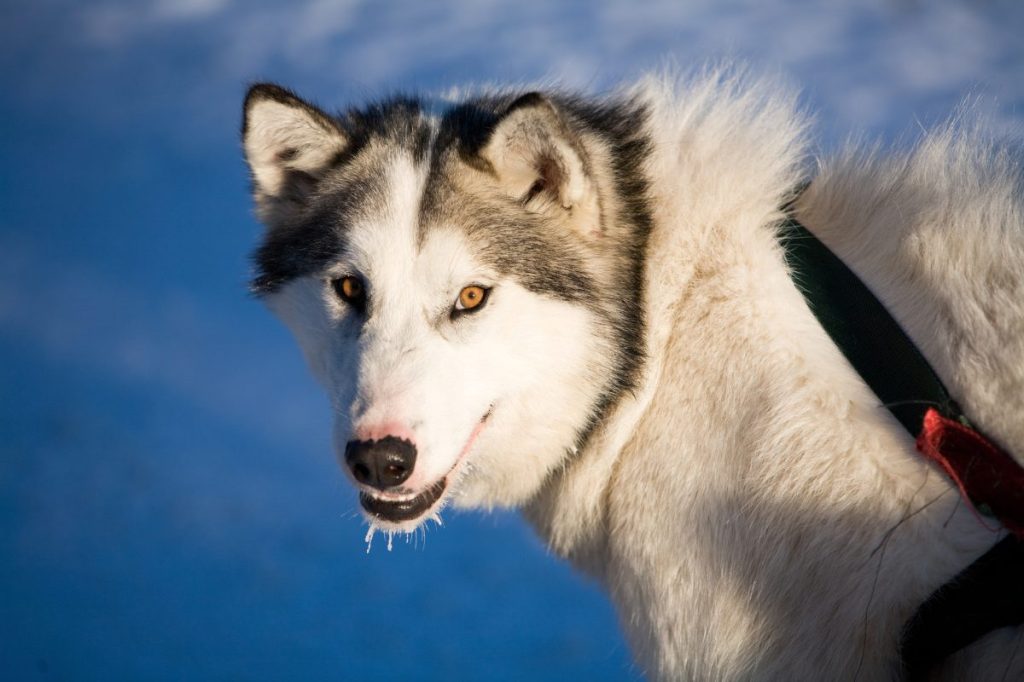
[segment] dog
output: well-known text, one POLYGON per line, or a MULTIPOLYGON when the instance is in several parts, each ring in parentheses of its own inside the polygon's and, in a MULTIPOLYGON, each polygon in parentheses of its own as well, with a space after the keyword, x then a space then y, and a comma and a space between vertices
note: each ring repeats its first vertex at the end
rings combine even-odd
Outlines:
MULTIPOLYGON (((812 315, 784 260, 777 231, 789 211, 858 274, 906 331, 970 418, 1019 463, 1024 459, 1024 199, 1019 161, 962 118, 929 133, 910 151, 850 148, 822 158, 811 153, 808 118, 787 86, 724 68, 686 77, 658 73, 604 97, 525 89, 482 91, 441 100, 396 95, 334 116, 275 84, 254 85, 244 101, 243 145, 264 237, 255 254, 254 291, 292 331, 333 406, 335 448, 373 531, 412 532, 448 505, 471 508, 518 507, 550 547, 608 589, 638 665, 651 680, 900 680, 900 633, 923 602, 1002 538, 1007 531, 978 517, 939 468, 926 460, 812 315)), ((933 679, 1024 679, 1024 654, 1013 657, 1024 630, 995 629, 932 670, 933 679)))

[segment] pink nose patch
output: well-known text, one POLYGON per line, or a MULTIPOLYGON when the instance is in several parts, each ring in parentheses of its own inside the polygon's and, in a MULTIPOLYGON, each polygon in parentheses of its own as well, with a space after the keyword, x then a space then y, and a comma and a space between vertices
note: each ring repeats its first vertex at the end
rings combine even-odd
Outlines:
POLYGON ((376 441, 388 436, 392 436, 399 439, 407 441, 415 445, 415 439, 412 431, 402 424, 397 422, 385 422, 376 424, 362 424, 356 427, 353 432, 353 439, 364 441, 376 441))

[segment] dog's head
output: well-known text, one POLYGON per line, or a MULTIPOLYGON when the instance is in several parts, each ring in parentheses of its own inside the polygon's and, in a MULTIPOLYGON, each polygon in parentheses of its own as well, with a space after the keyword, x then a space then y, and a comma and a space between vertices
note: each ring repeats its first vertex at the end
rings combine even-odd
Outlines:
POLYGON ((257 253, 254 289, 293 331, 315 375, 327 389, 335 415, 334 439, 338 458, 359 489, 361 505, 373 524, 391 530, 411 530, 450 499, 469 506, 515 505, 530 499, 551 472, 583 443, 619 394, 633 382, 641 356, 641 283, 639 261, 647 226, 640 169, 644 149, 637 110, 589 109, 536 94, 486 97, 450 107, 445 114, 432 117, 416 99, 398 98, 333 117, 277 86, 257 85, 246 98, 243 137, 258 213, 268 229, 257 253))

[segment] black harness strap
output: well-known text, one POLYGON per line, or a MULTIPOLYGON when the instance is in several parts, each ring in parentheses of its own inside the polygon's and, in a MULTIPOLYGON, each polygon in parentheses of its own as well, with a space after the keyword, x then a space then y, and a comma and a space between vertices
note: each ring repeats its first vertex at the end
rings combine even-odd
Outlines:
POLYGON ((815 316, 842 352, 883 404, 915 439, 919 434, 927 408, 934 407, 948 417, 964 421, 964 415, 926 359, 885 307, 852 271, 802 224, 790 217, 782 227, 781 240, 792 276, 815 316))
MULTIPOLYGON (((915 344, 870 290, 836 255, 792 216, 781 225, 780 240, 793 279, 816 318, 854 368, 892 414, 915 439, 921 431, 925 412, 932 406, 945 416, 969 425, 967 418, 915 344)), ((1024 624, 1024 543, 1010 534, 925 601, 905 627, 900 648, 908 680, 926 680, 930 670, 946 657, 997 628, 1024 624)))
POLYGON ((939 661, 996 629, 1018 625, 1024 621, 1024 543, 1008 536, 949 582, 938 589, 918 610, 904 630, 901 652, 908 680, 914 682, 927 680, 929 671, 939 661))

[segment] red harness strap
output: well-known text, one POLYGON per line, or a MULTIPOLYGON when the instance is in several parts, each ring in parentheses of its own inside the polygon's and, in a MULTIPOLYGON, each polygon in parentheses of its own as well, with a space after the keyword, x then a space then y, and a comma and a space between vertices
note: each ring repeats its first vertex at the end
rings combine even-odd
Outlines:
POLYGON ((996 518, 1020 539, 1024 540, 1024 469, 1006 453, 977 431, 930 408, 925 415, 922 429, 916 441, 917 449, 928 459, 938 464, 957 485, 963 498, 977 511, 996 518))

